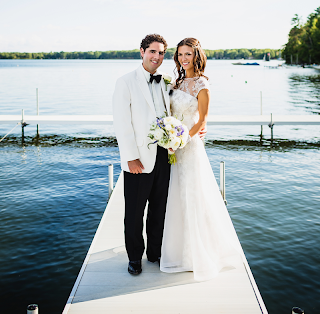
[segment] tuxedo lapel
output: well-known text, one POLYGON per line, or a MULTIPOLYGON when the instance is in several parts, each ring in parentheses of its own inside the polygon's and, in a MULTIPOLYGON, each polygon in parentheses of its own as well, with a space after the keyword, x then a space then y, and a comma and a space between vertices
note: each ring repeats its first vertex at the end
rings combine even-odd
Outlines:
POLYGON ((138 84, 141 90, 141 91, 145 98, 152 111, 156 114, 155 108, 154 105, 148 84, 143 73, 141 68, 139 67, 136 71, 137 78, 138 84))
POLYGON ((166 110, 169 116, 171 115, 170 110, 170 101, 168 91, 166 90, 166 86, 164 81, 165 80, 161 79, 161 88, 163 96, 165 103, 166 110))

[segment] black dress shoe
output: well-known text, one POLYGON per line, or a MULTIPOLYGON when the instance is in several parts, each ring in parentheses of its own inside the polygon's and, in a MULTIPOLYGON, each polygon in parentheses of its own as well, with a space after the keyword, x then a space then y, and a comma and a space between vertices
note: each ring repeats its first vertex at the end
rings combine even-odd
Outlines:
POLYGON ((128 272, 132 275, 138 275, 142 272, 141 261, 129 261, 128 268, 128 272))
POLYGON ((160 260, 161 258, 160 257, 155 260, 152 260, 148 259, 148 261, 154 263, 158 263, 160 266, 160 260))

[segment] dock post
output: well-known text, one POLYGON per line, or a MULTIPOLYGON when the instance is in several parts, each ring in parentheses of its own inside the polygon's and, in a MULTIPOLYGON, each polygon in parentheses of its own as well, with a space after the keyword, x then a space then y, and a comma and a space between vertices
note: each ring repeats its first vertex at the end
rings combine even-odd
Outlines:
POLYGON ((22 116, 21 120, 22 136, 22 146, 24 143, 24 127, 28 125, 24 120, 24 109, 22 109, 22 116))
POLYGON ((28 304, 27 310, 27 314, 38 314, 38 305, 36 304, 30 304, 29 306, 28 304))
MULTIPOLYGON (((39 97, 38 88, 36 88, 36 96, 37 112, 37 116, 39 116, 39 97)), ((38 141, 39 138, 39 126, 37 123, 37 133, 36 137, 38 141)))
MULTIPOLYGON (((263 114, 262 109, 262 91, 260 91, 260 112, 261 116, 263 114)), ((261 142, 262 142, 263 134, 263 125, 261 125, 260 141, 261 142)))
POLYGON ((227 205, 227 203, 225 195, 226 195, 225 190, 225 163, 226 162, 222 161, 220 163, 220 191, 225 204, 227 205))
POLYGON ((108 179, 109 183, 109 198, 110 198, 113 191, 113 164, 109 164, 108 167, 108 177, 109 181, 108 179))
POLYGON ((22 114, 21 123, 22 137, 22 146, 24 143, 24 129, 25 125, 24 118, 24 109, 22 109, 22 114))
POLYGON ((274 125, 272 117, 272 112, 271 114, 271 121, 268 125, 271 129, 271 142, 273 142, 273 127, 274 125))
POLYGON ((302 308, 297 307, 293 307, 292 310, 292 314, 304 314, 304 310, 300 309, 302 308))

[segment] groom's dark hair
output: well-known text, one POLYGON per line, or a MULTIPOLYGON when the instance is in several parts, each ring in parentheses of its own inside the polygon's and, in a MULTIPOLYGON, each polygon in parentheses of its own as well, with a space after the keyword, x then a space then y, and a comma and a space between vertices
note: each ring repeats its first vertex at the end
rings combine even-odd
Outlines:
POLYGON ((167 47, 167 43, 163 37, 158 34, 149 34, 141 41, 140 48, 141 48, 145 51, 153 42, 158 42, 163 44, 164 46, 164 52, 166 52, 167 47))

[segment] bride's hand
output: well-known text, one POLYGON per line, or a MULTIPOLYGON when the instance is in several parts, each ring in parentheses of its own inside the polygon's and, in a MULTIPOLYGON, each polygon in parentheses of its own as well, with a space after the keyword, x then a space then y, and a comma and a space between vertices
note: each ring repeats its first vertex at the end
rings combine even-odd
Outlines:
POLYGON ((172 153, 174 153, 174 150, 171 148, 167 149, 172 153))

